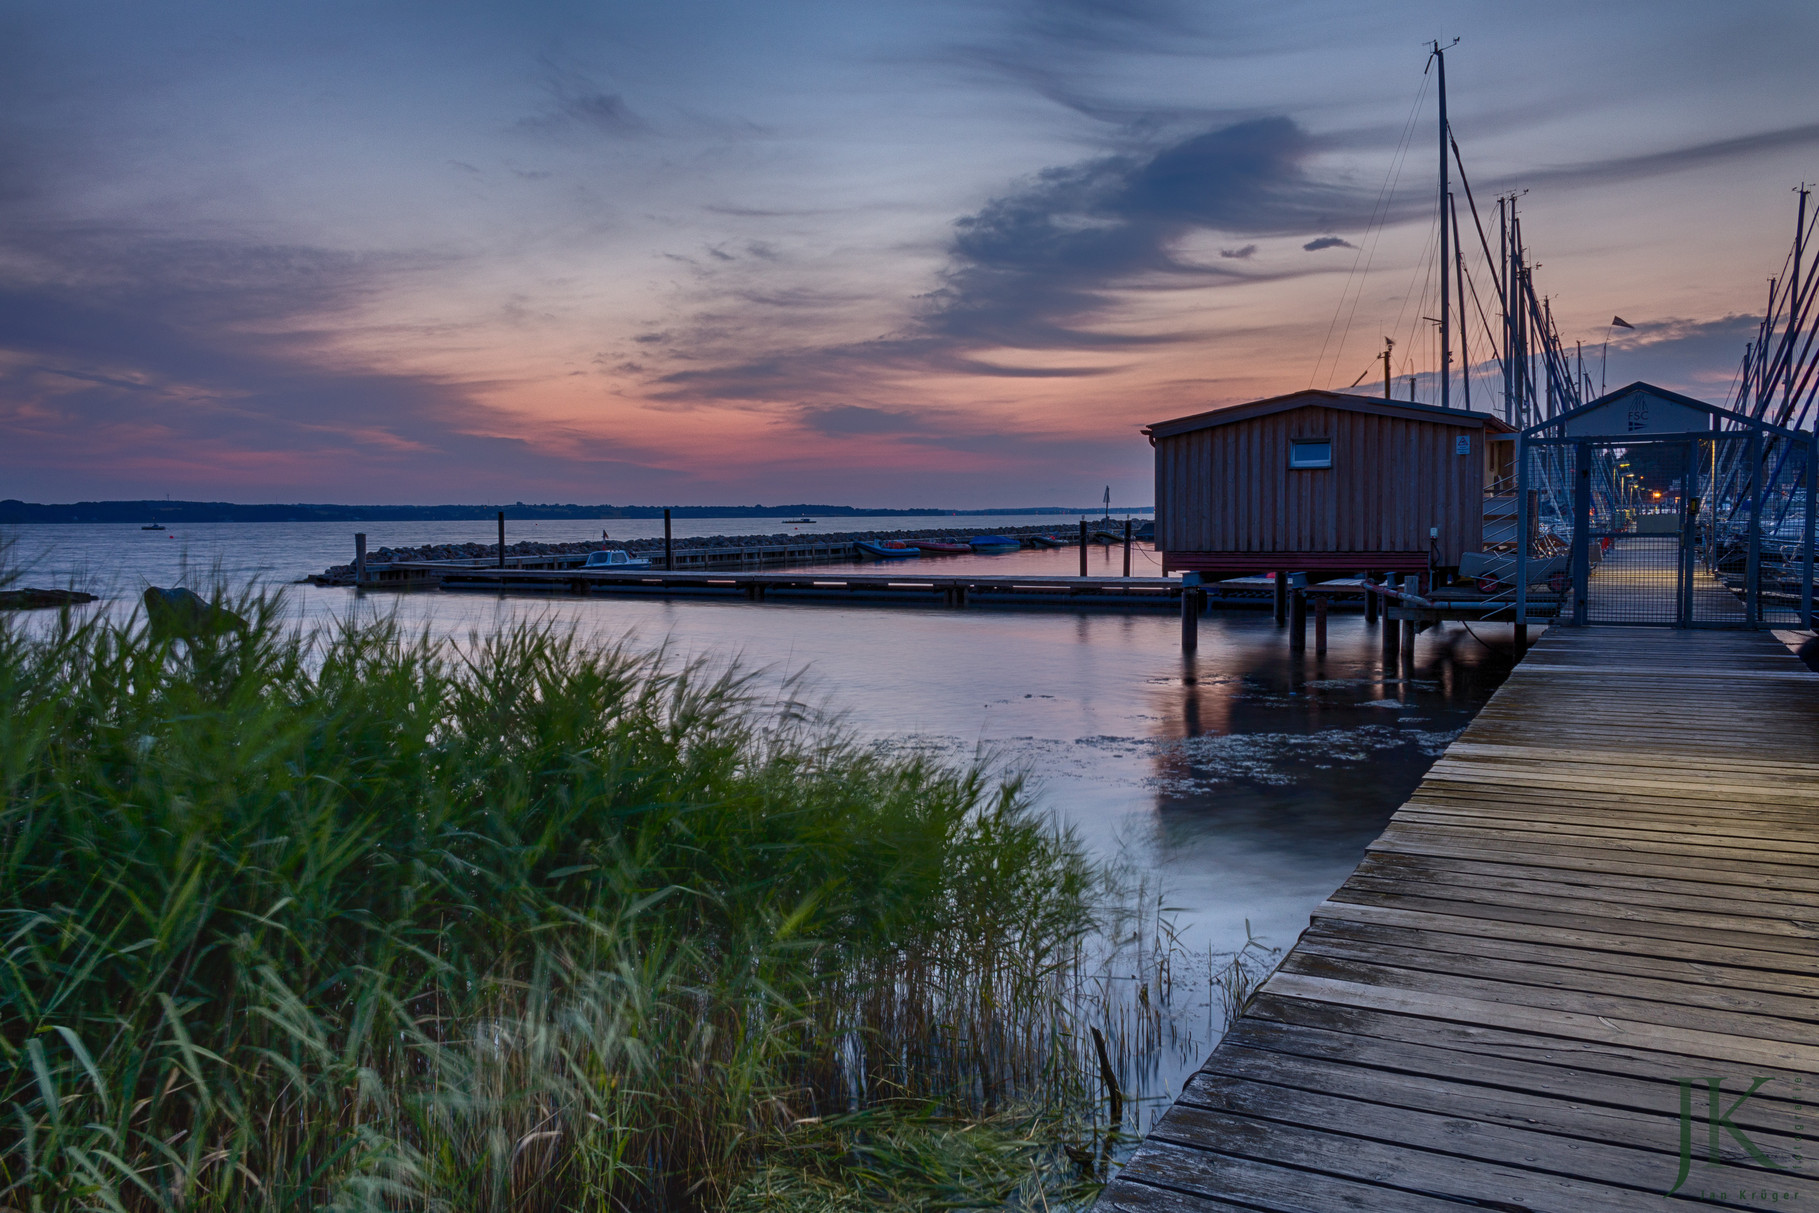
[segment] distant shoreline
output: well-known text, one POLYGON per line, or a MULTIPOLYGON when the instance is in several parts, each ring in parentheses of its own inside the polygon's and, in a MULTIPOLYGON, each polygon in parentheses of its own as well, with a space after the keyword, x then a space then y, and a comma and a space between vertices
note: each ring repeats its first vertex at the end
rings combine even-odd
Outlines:
MULTIPOLYGON (((0 500, 0 525, 100 523, 317 522, 492 520, 502 509, 510 521, 662 518, 665 507, 558 504, 513 504, 408 506, 316 504, 249 504, 178 501, 102 501, 50 504, 0 500)), ((812 516, 818 518, 875 517, 983 517, 1016 515, 1097 516, 1105 512, 1102 504, 1086 508, 1044 507, 977 509, 895 509, 807 504, 773 506, 669 506, 673 518, 723 518, 812 516)), ((1113 514, 1153 514, 1153 507, 1114 507, 1113 514)))

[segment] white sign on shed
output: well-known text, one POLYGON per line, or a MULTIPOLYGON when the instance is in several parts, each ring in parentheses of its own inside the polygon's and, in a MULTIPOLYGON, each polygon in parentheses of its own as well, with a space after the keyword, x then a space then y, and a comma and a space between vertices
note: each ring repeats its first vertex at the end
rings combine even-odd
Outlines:
POLYGON ((1711 428, 1711 414, 1705 410, 1646 391, 1638 391, 1626 394, 1571 418, 1564 423, 1565 433, 1570 436, 1616 436, 1697 432, 1711 428))

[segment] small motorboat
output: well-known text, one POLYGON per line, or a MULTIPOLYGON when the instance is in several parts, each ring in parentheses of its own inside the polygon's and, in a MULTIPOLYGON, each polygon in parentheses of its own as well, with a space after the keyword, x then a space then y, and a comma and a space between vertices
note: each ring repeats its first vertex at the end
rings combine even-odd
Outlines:
POLYGON ((143 531, 163 531, 166 529, 162 524, 154 523, 147 525, 142 525, 140 529, 143 531))
POLYGON ((971 554, 974 549, 968 544, 964 543, 942 542, 923 540, 917 540, 916 545, 924 555, 954 555, 971 554))
POLYGON ((878 541, 856 540, 853 544, 861 555, 879 559, 898 559, 919 557, 922 553, 919 547, 909 545, 897 540, 882 540, 878 541))
POLYGON ((651 567, 652 562, 649 557, 634 556, 623 549, 604 549, 595 551, 589 554, 583 566, 586 569, 603 569, 624 570, 651 567))
POLYGON ((974 536, 968 543, 973 553, 984 554, 998 554, 1021 550, 1022 545, 1019 539, 1001 535, 974 536))
POLYGON ((810 518, 795 518, 793 519, 784 519, 783 522, 787 524, 814 524, 817 520, 810 518))
POLYGON ((1052 549, 1069 546, 1069 541, 1055 535, 1049 534, 1047 535, 1039 535, 1031 537, 1031 542, 1033 546, 1052 549))

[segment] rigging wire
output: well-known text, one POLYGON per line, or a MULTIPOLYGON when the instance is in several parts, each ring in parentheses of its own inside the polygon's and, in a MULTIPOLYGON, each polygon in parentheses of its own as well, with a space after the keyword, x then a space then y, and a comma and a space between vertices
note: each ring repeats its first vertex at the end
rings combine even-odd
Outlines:
POLYGON ((1334 368, 1340 363, 1364 284, 1371 270, 1377 248, 1387 223, 1390 202, 1394 197, 1413 137, 1414 128, 1428 89, 1428 75, 1424 72, 1423 77, 1371 213, 1371 218, 1336 306, 1309 381, 1310 389, 1318 382, 1326 353, 1342 312, 1347 313, 1344 328, 1339 330, 1339 344, 1334 353, 1334 368), (1346 294, 1352 294, 1351 310, 1346 309, 1346 294), (1362 259, 1363 269, 1361 274, 1358 265, 1362 259))

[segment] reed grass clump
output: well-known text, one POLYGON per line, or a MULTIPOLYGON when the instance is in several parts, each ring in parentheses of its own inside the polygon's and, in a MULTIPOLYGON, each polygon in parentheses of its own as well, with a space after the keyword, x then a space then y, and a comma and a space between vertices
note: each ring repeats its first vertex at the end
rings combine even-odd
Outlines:
MULTIPOLYGON (((815 712, 742 676, 534 625, 506 625, 457 645, 406 634, 386 620, 304 631, 286 625, 273 597, 226 603, 247 626, 190 640, 104 617, 0 630, 0 1205, 22 1210, 515 1210, 752 1208, 768 1184, 839 1187, 846 1201, 897 1164, 880 1161, 879 1118, 913 1119, 938 1155, 952 1118, 1029 1126, 1079 1100, 1082 1070, 1065 1005, 1094 916, 1096 873, 1072 840, 1033 815, 1014 783, 868 749, 815 712)), ((993 1137, 1006 1176, 1029 1132, 993 1137)))

